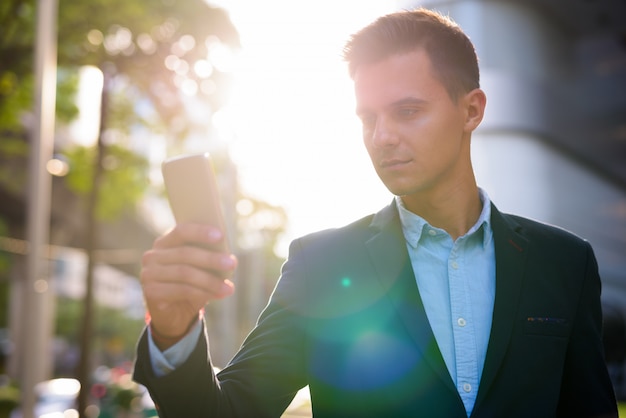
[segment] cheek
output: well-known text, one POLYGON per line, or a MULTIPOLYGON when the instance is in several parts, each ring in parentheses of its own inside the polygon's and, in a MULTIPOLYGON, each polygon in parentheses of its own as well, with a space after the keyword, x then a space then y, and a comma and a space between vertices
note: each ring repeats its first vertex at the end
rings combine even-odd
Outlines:
POLYGON ((377 162, 376 153, 376 149, 375 147, 371 147, 367 141, 364 141, 365 146, 366 150, 371 162, 375 169, 376 169, 376 160, 377 162))
POLYGON ((462 136, 463 132, 462 126, 454 119, 448 118, 428 117, 414 123, 404 133, 405 137, 410 138, 414 148, 418 148, 424 151, 430 151, 435 153, 449 147, 455 147, 456 140, 462 136))
POLYGON ((362 142, 366 150, 370 157, 371 158, 372 158, 375 152, 376 147, 373 145, 372 136, 372 135, 367 132, 366 133, 365 127, 362 132, 362 142))

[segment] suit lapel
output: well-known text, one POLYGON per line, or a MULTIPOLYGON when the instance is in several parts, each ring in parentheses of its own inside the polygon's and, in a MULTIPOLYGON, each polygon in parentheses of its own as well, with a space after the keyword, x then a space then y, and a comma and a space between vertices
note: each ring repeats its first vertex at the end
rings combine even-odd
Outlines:
POLYGON ((370 240, 365 243, 378 277, 397 313, 401 321, 414 341, 425 360, 439 376, 446 386, 456 393, 456 389, 449 374, 429 323, 426 314, 418 289, 406 246, 395 204, 393 204, 380 211, 375 217, 371 226, 377 231, 370 240))
POLYGON ((492 205, 492 214, 491 218, 495 248, 496 268, 496 290, 492 325, 487 354, 483 371, 478 395, 475 407, 480 407, 480 402, 484 399, 494 381, 508 347, 520 297, 529 244, 525 237, 519 234, 520 227, 511 219, 502 214, 492 205))

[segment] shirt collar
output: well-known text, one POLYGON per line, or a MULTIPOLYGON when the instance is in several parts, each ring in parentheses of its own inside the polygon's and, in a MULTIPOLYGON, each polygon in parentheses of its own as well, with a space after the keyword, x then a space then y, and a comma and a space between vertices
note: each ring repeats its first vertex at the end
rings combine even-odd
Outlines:
MULTIPOLYGON (((400 218, 404 235, 409 245, 415 247, 420 240, 425 228, 438 230, 438 228, 432 227, 428 222, 418 215, 407 210, 400 196, 396 196, 395 200, 400 218)), ((482 231, 482 239, 483 247, 486 247, 490 242, 492 238, 492 232, 490 219, 491 217, 491 202, 489 196, 483 189, 479 188, 479 195, 482 205, 482 209, 479 217, 475 223, 464 236, 469 236, 482 231)))

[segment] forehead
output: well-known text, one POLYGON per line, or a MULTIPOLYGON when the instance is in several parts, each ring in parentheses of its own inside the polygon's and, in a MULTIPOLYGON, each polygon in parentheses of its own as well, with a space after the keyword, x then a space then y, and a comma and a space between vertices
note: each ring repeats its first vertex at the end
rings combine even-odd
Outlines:
POLYGON ((354 82, 355 95, 358 108, 365 108, 382 106, 394 103, 406 97, 416 97, 422 100, 432 100, 442 95, 448 95, 443 85, 434 75, 430 58, 422 48, 407 53, 392 55, 376 63, 361 66, 356 70, 353 78, 354 82))

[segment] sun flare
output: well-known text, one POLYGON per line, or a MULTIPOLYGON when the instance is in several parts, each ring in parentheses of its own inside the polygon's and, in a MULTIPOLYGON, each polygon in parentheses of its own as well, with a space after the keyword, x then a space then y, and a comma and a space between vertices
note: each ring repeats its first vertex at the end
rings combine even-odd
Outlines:
POLYGON ((243 49, 239 54, 235 78, 236 82, 231 102, 218 118, 233 158, 238 167, 241 183, 246 193, 286 208, 290 218, 289 238, 322 228, 337 226, 378 209, 389 201, 390 196, 375 175, 360 139, 360 127, 354 112, 352 85, 341 57, 342 46, 350 34, 381 14, 391 11, 391 1, 359 0, 304 2, 273 0, 268 2, 224 0, 212 3, 227 9, 242 38, 243 49))

